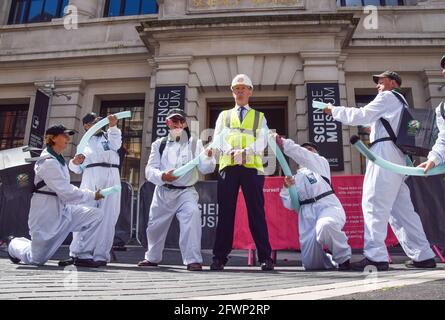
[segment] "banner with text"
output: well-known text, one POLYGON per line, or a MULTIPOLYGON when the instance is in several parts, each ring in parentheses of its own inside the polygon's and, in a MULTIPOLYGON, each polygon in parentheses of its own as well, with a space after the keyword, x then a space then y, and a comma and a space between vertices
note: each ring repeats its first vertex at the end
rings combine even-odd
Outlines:
MULTIPOLYGON (((300 249, 298 226, 298 213, 285 209, 282 203, 279 195, 283 182, 283 177, 268 177, 265 181, 264 189, 266 217, 268 228, 270 242, 273 250, 300 249)), ((346 222, 343 230, 346 234, 348 238, 348 242, 353 249, 363 249, 364 224, 361 206, 363 176, 332 176, 332 183, 336 193, 345 210, 346 216, 346 222)), ((239 249, 255 249, 255 245, 252 237, 250 233, 245 202, 242 192, 240 190, 237 206, 237 212, 235 222, 235 230, 233 247, 239 249)), ((388 235, 386 241, 387 246, 397 245, 398 241, 388 225, 388 235)))
POLYGON ((178 108, 184 110, 185 106, 185 94, 186 90, 185 86, 178 86, 174 87, 156 87, 155 91, 154 108, 153 120, 152 137, 152 142, 159 138, 167 136, 168 132, 168 128, 166 124, 166 118, 168 113, 170 109, 178 108))
POLYGON ((28 145, 32 147, 42 148, 44 145, 44 138, 48 113, 49 105, 50 98, 45 94, 39 90, 37 90, 36 95, 35 103, 32 118, 31 127, 28 145))
POLYGON ((309 140, 320 147, 320 152, 329 162, 332 171, 344 171, 344 165, 342 130, 342 124, 333 120, 332 116, 325 114, 322 110, 313 108, 312 103, 314 100, 335 105, 339 105, 340 99, 339 87, 338 83, 307 83, 307 90, 308 111, 309 133, 309 140))

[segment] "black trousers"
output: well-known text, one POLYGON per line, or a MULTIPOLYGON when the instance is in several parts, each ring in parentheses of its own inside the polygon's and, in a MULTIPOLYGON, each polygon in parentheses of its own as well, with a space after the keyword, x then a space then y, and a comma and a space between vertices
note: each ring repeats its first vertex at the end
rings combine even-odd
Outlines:
POLYGON ((256 169, 247 168, 243 166, 230 166, 221 171, 218 176, 218 190, 217 192, 219 209, 215 243, 213 250, 214 259, 218 259, 224 263, 227 263, 227 257, 232 249, 236 208, 239 189, 240 185, 246 202, 248 214, 249 227, 257 249, 259 262, 264 262, 271 258, 271 248, 268 235, 268 231, 265 217, 263 188, 264 184, 264 176, 258 174, 256 169))

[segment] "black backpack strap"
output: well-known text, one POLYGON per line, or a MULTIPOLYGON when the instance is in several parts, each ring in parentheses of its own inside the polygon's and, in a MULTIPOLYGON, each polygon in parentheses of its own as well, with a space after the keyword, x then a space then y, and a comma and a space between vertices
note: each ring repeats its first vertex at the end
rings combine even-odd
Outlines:
POLYGON ((395 95, 398 100, 405 106, 408 107, 408 104, 406 100, 402 94, 394 90, 390 91, 395 95))
POLYGON ((40 189, 47 185, 46 184, 44 180, 41 181, 35 185, 34 186, 32 192, 35 193, 49 195, 58 197, 56 196, 58 195, 54 192, 44 191, 40 191, 40 189))
POLYGON ((324 180, 330 185, 331 185, 331 181, 326 177, 325 176, 321 176, 323 179, 324 180))
POLYGON ((327 196, 335 194, 335 192, 332 186, 330 179, 327 178, 327 177, 320 175, 324 181, 325 180, 328 183, 331 189, 331 190, 317 196, 313 198, 300 201, 300 205, 305 205, 314 203, 323 198, 327 197, 327 196))
POLYGON ((397 137, 392 128, 390 124, 386 119, 380 118, 380 119, 388 134, 390 139, 395 142, 397 138, 397 137))
POLYGON ((328 177, 322 176, 321 176, 323 179, 324 180, 328 183, 331 188, 331 190, 335 193, 331 183, 330 179, 326 178, 328 177))
POLYGON ((335 193, 334 192, 333 190, 330 191, 326 192, 315 197, 310 199, 300 201, 300 204, 301 206, 311 204, 316 202, 320 200, 335 193))
POLYGON ((392 142, 396 143, 397 138, 391 126, 387 120, 383 118, 380 118, 380 120, 389 135, 389 137, 386 137, 378 139, 369 144, 369 148, 378 143, 386 141, 394 141, 392 142))
POLYGON ((161 140, 161 145, 160 143, 159 150, 160 158, 162 158, 162 155, 166 146, 166 145, 168 138, 169 137, 163 137, 161 140))
MULTIPOLYGON (((377 143, 385 141, 392 141, 396 144, 397 137, 392 128, 390 124, 386 119, 382 118, 379 119, 382 123, 389 136, 390 137, 387 137, 375 140, 374 142, 369 145, 370 148, 377 143)), ((408 107, 408 105, 405 99, 402 95, 402 94, 394 90, 392 90, 393 95, 402 103, 404 107, 408 107)))
POLYGON ((41 181, 34 186, 34 190, 38 190, 44 187, 45 185, 46 187, 46 184, 44 180, 41 181))

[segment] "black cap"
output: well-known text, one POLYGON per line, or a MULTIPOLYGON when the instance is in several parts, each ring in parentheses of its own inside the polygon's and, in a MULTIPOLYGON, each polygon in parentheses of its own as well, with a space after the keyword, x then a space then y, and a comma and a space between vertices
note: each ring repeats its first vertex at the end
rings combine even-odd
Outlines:
POLYGON ((48 128, 45 133, 47 135, 54 135, 54 136, 62 134, 74 135, 75 132, 72 130, 67 129, 65 126, 61 125, 55 125, 48 128))
POLYGON ((445 55, 444 55, 441 60, 441 65, 442 69, 445 69, 445 55))
POLYGON ((83 124, 88 124, 92 123, 96 120, 97 116, 97 114, 93 112, 86 114, 83 118, 82 120, 83 124))
POLYGON ((176 116, 180 117, 184 119, 186 119, 186 114, 183 110, 178 108, 170 109, 167 115, 166 119, 170 119, 176 116))
POLYGON ((380 78, 388 78, 396 81, 400 87, 402 84, 402 80, 400 76, 395 72, 391 71, 386 71, 382 73, 377 75, 373 75, 373 80, 377 85, 380 78))
POLYGON ((318 152, 319 152, 319 148, 318 145, 314 144, 316 143, 308 142, 306 142, 302 144, 301 147, 304 147, 309 146, 313 148, 318 152))

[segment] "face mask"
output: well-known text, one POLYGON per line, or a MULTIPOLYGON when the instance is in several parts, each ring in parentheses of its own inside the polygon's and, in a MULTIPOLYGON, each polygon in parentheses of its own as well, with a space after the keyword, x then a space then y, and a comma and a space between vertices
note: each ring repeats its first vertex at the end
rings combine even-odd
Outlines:
POLYGON ((179 129, 172 129, 170 130, 170 134, 173 139, 173 140, 177 140, 176 139, 181 137, 181 133, 185 130, 177 128, 179 129))

